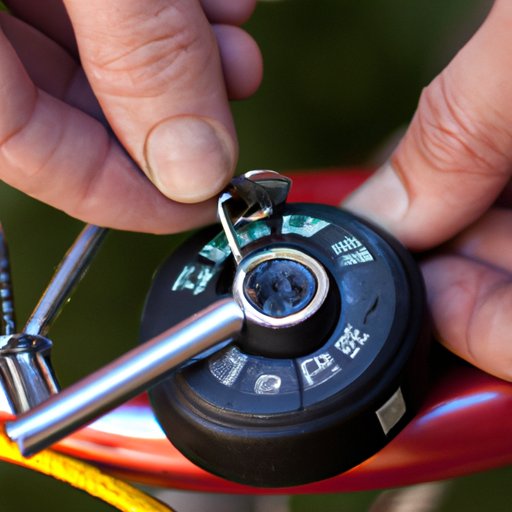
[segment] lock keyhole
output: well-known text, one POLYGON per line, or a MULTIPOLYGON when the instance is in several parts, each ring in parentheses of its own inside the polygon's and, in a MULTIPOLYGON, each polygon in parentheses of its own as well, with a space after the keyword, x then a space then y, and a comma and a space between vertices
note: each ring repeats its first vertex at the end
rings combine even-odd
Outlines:
POLYGON ((316 279, 310 270, 299 262, 287 259, 275 259, 262 262, 248 273, 244 285, 244 293, 253 306, 266 315, 277 318, 285 317, 300 312, 310 303, 316 293, 317 287, 316 279))

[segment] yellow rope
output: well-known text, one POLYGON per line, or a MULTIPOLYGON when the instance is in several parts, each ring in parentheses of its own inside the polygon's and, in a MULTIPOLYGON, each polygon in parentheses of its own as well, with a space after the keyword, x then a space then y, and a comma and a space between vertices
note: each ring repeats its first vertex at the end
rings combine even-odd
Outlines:
POLYGON ((15 444, 9 439, 1 427, 0 432, 0 460, 16 464, 55 478, 88 493, 123 512, 173 512, 170 508, 160 502, 123 481, 112 477, 92 466, 72 458, 57 453, 50 450, 45 450, 29 459, 23 457, 15 444))

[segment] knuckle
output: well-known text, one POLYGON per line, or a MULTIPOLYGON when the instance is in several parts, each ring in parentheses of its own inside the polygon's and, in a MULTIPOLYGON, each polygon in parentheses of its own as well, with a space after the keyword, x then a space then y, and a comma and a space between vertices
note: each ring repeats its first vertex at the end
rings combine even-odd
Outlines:
POLYGON ((35 115, 38 105, 38 95, 37 90, 34 89, 34 93, 29 102, 24 106, 25 108, 15 116, 5 116, 5 119, 0 119, 0 152, 4 153, 8 151, 8 145, 20 135, 24 134, 31 124, 31 122, 35 115))
POLYGON ((82 161, 75 185, 69 192, 66 213, 74 217, 95 223, 100 223, 103 215, 103 211, 105 207, 103 189, 108 189, 108 184, 105 183, 109 172, 119 165, 116 158, 116 148, 114 140, 101 130, 102 138, 98 137, 98 141, 94 152, 88 152, 86 158, 82 161))
POLYGON ((23 120, 13 129, 3 134, 0 143, 0 153, 10 169, 15 170, 19 179, 25 179, 25 191, 31 194, 30 185, 40 181, 56 152, 64 135, 63 123, 53 126, 50 130, 44 121, 47 107, 46 102, 38 94, 23 120), (30 147, 30 158, 27 158, 26 148, 30 147))
POLYGON ((508 381, 512 381, 512 349, 510 345, 508 332, 509 312, 512 305, 512 277, 500 273, 495 275, 495 282, 488 282, 489 271, 482 269, 479 297, 475 302, 467 332, 467 345, 472 360, 485 371, 508 381))
POLYGON ((155 13, 143 13, 136 19, 131 18, 130 23, 120 24, 120 29, 112 36, 111 44, 94 45, 94 50, 89 54, 87 63, 90 73, 99 80, 101 91, 109 94, 133 96, 142 94, 146 96, 158 95, 168 87, 171 80, 174 84, 184 82, 195 72, 202 69, 210 55, 203 55, 206 49, 211 47, 212 34, 208 31, 200 30, 180 2, 170 2, 155 13))
POLYGON ((507 154, 506 148, 502 143, 505 138, 510 140, 510 134, 496 137, 497 132, 502 131, 483 115, 482 115, 474 101, 462 92, 458 91, 451 80, 441 73, 422 93, 414 122, 414 137, 423 156, 433 169, 446 173, 486 174, 507 172, 511 155, 507 154))

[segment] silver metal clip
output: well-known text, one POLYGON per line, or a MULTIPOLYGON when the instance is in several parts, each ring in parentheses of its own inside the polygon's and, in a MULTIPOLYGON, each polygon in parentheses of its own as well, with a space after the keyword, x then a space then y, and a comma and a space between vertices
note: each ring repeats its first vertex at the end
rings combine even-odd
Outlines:
POLYGON ((274 171, 266 170, 255 170, 233 179, 227 190, 218 199, 218 216, 237 266, 242 259, 241 249, 236 231, 245 224, 266 218, 272 215, 277 207, 286 201, 291 184, 290 179, 274 171))
POLYGON ((18 414, 25 412, 46 400, 52 395, 59 392, 59 387, 50 360, 50 354, 52 342, 46 338, 39 336, 33 336, 25 334, 10 335, 0 336, 0 382, 12 411, 18 414))

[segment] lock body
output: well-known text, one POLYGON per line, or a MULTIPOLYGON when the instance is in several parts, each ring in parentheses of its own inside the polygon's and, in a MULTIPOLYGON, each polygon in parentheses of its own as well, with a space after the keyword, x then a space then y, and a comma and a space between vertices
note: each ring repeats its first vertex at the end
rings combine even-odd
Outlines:
POLYGON ((236 266, 223 233, 212 227, 194 235, 162 265, 149 292, 142 323, 142 339, 148 339, 224 296, 235 296, 247 315, 243 333, 221 351, 183 367, 149 393, 157 418, 172 443, 197 465, 233 481, 263 487, 287 487, 327 478, 358 465, 387 444, 417 411, 426 387, 429 332, 421 276, 411 256, 392 238, 353 215, 333 207, 309 204, 284 204, 272 216, 244 225, 237 233, 242 259, 236 266))

